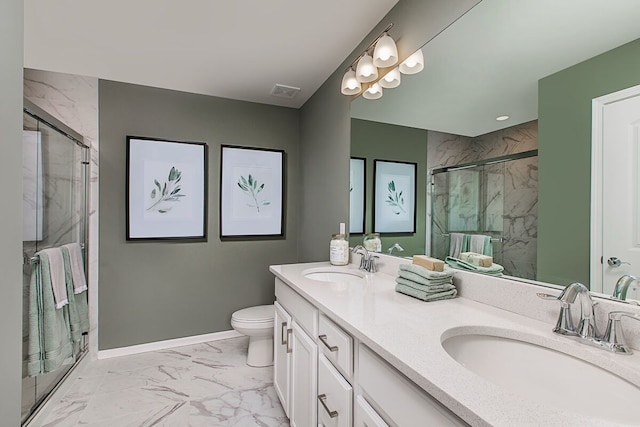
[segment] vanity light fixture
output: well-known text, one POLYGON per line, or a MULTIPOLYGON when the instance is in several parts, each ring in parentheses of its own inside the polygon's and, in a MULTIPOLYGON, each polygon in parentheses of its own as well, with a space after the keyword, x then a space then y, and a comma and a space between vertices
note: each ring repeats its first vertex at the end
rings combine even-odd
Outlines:
POLYGON ((382 37, 381 36, 375 45, 373 60, 373 64, 377 67, 382 68, 394 66, 398 61, 398 54, 396 45, 394 40, 385 32, 382 37))
POLYGON ((360 93, 362 89, 360 82, 356 78, 356 74, 354 69, 351 66, 345 74, 342 80, 341 90, 344 95, 356 95, 360 93))
POLYGON ((378 82, 382 88, 388 88, 386 89, 394 88, 399 86, 401 82, 401 74, 397 66, 388 73, 378 82))
POLYGON ((383 95, 383 93, 382 88, 379 83, 375 82, 377 83, 372 84, 368 89, 364 91, 363 96, 365 98, 371 100, 380 99, 383 95))
POLYGON ((401 74, 416 74, 424 68, 424 60, 421 48, 414 53, 397 67, 393 68, 398 62, 398 51, 394 40, 388 33, 393 26, 392 22, 382 32, 347 68, 343 77, 341 85, 341 93, 345 95, 357 95, 362 92, 364 83, 364 90, 363 97, 367 99, 378 99, 382 97, 384 88, 389 89, 397 87, 401 84, 401 74), (380 79, 378 67, 386 73, 380 79))
POLYGON ((495 120, 500 121, 505 121, 509 119, 511 117, 507 115, 502 115, 495 118, 497 119, 495 120))
POLYGON ((407 75, 416 74, 423 70, 424 66, 424 59, 422 50, 420 48, 415 52, 404 61, 400 64, 399 68, 402 73, 407 75))

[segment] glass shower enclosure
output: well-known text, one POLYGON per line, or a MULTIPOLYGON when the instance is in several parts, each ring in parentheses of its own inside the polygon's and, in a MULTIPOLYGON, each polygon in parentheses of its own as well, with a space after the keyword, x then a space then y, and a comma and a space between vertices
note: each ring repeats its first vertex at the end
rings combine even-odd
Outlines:
POLYGON ((431 174, 431 255, 444 260, 449 254, 451 233, 478 234, 491 236, 494 262, 501 265, 505 268, 504 274, 521 278, 536 280, 538 172, 537 150, 525 152, 481 161, 470 164, 434 169, 431 174))
POLYGON ((23 325, 22 404, 21 419, 24 424, 63 379, 82 356, 86 348, 86 340, 82 340, 77 351, 81 356, 75 360, 69 359, 57 370, 31 378, 27 374, 26 362, 28 339, 29 292, 34 254, 40 250, 69 243, 80 243, 84 250, 85 272, 87 266, 86 262, 88 166, 88 148, 83 142, 83 137, 25 99, 23 117, 23 325))

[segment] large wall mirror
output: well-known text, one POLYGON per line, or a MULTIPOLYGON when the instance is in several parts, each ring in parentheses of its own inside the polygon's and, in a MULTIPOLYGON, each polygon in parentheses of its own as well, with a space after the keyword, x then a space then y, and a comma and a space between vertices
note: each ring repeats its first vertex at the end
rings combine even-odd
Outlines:
MULTIPOLYGON (((481 234, 490 237, 495 262, 503 265, 508 276, 563 286, 579 280, 595 292, 612 295, 617 277, 627 274, 640 275, 640 261, 610 267, 605 260, 618 256, 623 262, 627 256, 608 253, 601 246, 591 250, 594 233, 605 233, 593 223, 602 221, 596 208, 592 214, 592 100, 640 84, 640 1, 634 0, 516 0, 484 0, 422 47, 426 67, 419 75, 403 75, 400 87, 384 90, 383 97, 377 100, 355 99, 351 106, 351 157, 365 159, 364 234, 351 234, 351 244, 361 244, 364 235, 373 231, 373 165, 375 160, 417 162, 416 209, 416 233, 381 234, 383 253, 397 244, 405 250, 394 255, 428 254, 442 259, 449 254, 451 233, 481 234)), ((640 293, 632 283, 628 297, 640 300, 640 293)), ((632 210, 640 224, 639 209, 632 210)), ((636 230, 628 230, 629 235, 640 235, 636 230)))

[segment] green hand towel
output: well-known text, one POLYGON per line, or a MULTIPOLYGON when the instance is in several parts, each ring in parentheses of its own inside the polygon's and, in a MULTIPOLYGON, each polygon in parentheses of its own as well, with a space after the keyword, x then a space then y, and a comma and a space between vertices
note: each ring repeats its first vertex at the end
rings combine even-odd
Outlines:
MULTIPOLYGON (((87 292, 85 291, 75 295, 74 290, 78 287, 74 285, 71 262, 71 257, 69 251, 66 247, 62 247, 64 264, 67 294, 69 304, 64 308, 68 310, 71 336, 74 343, 80 343, 83 333, 87 333, 89 330, 88 308, 87 301, 87 292)), ((74 344, 74 350, 80 347, 74 344)))
POLYGON ((456 288, 451 282, 445 283, 438 285, 434 285, 426 286, 407 279, 400 277, 396 277, 396 283, 411 287, 417 290, 425 292, 429 294, 439 293, 440 292, 449 291, 456 288))
POLYGON ((61 366, 66 359, 72 356, 72 350, 71 335, 69 325, 68 313, 65 308, 56 309, 53 295, 48 256, 44 253, 38 252, 39 262, 33 264, 30 286, 29 299, 29 329, 27 363, 27 375, 32 376, 43 374, 54 370, 61 366))
POLYGON ((410 272, 417 275, 429 280, 447 278, 453 277, 454 271, 446 265, 443 272, 438 272, 429 270, 423 267, 413 264, 400 264, 400 270, 410 272))
POLYGON ((433 294, 427 294, 424 292, 415 289, 411 287, 400 284, 396 284, 396 291, 403 294, 422 300, 427 302, 431 301, 435 301, 455 298, 457 294, 457 290, 455 289, 449 291, 433 294))
POLYGON ((412 281, 425 286, 435 286, 449 283, 452 283, 452 276, 438 279, 427 279, 421 276, 411 272, 403 270, 400 270, 398 273, 399 277, 412 281))
POLYGON ((452 267, 470 271, 474 271, 480 273, 496 276, 501 276, 504 270, 504 269, 501 265, 493 263, 491 267, 484 267, 476 266, 456 258, 451 257, 447 257, 445 260, 446 263, 452 267))

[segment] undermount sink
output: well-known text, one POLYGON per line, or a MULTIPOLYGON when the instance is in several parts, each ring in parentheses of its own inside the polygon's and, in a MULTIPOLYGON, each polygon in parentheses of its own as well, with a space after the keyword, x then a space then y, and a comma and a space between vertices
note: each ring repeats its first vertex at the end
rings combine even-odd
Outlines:
POLYGON ((303 274, 306 278, 318 281, 338 283, 361 283, 365 281, 365 274, 359 270, 342 267, 322 267, 318 268, 314 268, 303 271, 303 274))
MULTIPOLYGON (((467 369, 485 379, 525 398, 553 405, 567 411, 611 422, 637 424, 640 419, 640 388, 613 373, 573 356, 539 345, 524 341, 497 336, 473 333, 452 335, 442 341, 442 346, 451 357, 467 369)), ((612 364, 611 360, 603 357, 603 363, 612 364)))

